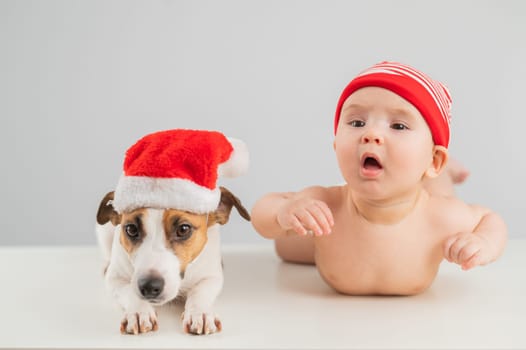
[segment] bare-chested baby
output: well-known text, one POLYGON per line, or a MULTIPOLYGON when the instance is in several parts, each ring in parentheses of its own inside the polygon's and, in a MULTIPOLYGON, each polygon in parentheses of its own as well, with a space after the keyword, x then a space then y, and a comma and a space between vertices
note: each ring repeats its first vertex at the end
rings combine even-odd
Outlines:
POLYGON ((421 293, 431 285, 444 258, 459 265, 465 270, 492 262, 502 254, 507 241, 507 228, 500 216, 485 207, 467 204, 454 196, 451 183, 461 182, 467 173, 458 163, 448 164, 449 127, 451 98, 445 86, 412 67, 395 62, 383 62, 363 71, 346 86, 338 102, 334 124, 335 134, 334 149, 345 184, 331 187, 312 186, 298 192, 269 193, 257 201, 252 210, 252 224, 263 237, 274 239, 278 255, 287 262, 315 263, 324 280, 338 292, 355 295, 411 295, 421 293))

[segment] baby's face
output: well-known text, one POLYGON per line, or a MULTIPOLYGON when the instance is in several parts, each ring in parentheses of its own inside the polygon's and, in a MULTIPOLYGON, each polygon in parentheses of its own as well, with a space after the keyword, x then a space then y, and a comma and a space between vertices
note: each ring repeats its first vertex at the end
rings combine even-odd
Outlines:
POLYGON ((343 105, 334 144, 339 165, 343 176, 352 188, 357 190, 362 189, 371 195, 384 195, 390 191, 406 191, 419 182, 432 163, 434 146, 430 130, 419 111, 410 103, 398 95, 388 90, 377 87, 366 87, 352 93, 343 105))

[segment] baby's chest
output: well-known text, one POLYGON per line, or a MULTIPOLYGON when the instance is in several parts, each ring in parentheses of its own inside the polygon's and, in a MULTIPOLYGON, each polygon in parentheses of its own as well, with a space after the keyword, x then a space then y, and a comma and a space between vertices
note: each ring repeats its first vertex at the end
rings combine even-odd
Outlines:
POLYGON ((438 270, 442 257, 441 245, 438 240, 412 233, 386 232, 378 232, 362 230, 358 232, 333 232, 329 239, 320 238, 316 240, 315 259, 320 273, 331 286, 342 293, 351 294, 394 294, 411 295, 425 290, 432 282, 438 270))
POLYGON ((377 276, 383 275, 390 276, 412 274, 420 274, 435 270, 442 259, 442 244, 444 237, 440 232, 439 228, 417 221, 394 225, 335 225, 332 235, 317 240, 317 262, 338 265, 338 270, 343 269, 348 273, 362 276, 370 274, 377 276))
POLYGON ((413 220, 408 220, 393 224, 374 224, 360 220, 344 221, 335 225, 333 232, 335 241, 344 245, 356 245, 362 247, 375 247, 379 249, 384 247, 389 250, 395 247, 403 248, 406 247, 410 250, 415 250, 415 248, 426 248, 434 245, 445 237, 444 228, 440 225, 434 225, 422 218, 415 217, 413 220))

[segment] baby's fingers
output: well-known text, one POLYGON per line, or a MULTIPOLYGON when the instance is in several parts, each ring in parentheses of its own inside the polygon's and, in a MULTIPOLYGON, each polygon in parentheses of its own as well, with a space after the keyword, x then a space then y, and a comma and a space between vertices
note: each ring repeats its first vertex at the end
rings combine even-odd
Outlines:
POLYGON ((322 235, 323 233, 322 225, 327 225, 323 221, 319 214, 319 209, 315 209, 307 210, 302 211, 296 214, 297 219, 303 227, 303 230, 297 230, 295 231, 301 234, 307 234, 308 231, 312 231, 313 234, 318 235, 322 235), (321 226, 320 224, 321 221, 321 226))
POLYGON ((462 263, 462 267, 465 271, 466 270, 470 269, 476 266, 482 266, 487 264, 493 261, 492 257, 488 252, 483 246, 477 245, 477 248, 475 253, 470 256, 467 260, 462 263))
POLYGON ((330 234, 334 224, 332 214, 330 210, 325 203, 321 202, 317 202, 309 211, 313 218, 316 222, 318 228, 313 232, 318 235, 326 234, 330 234))
POLYGON ((480 253, 478 252, 473 255, 466 261, 461 264, 461 268, 464 270, 468 270, 474 267, 479 265, 483 265, 480 253))
POLYGON ((453 262, 452 253, 452 247, 456 242, 459 238, 458 235, 455 235, 446 240, 446 241, 444 244, 444 252, 443 250, 444 258, 449 262, 453 262))
POLYGON ((293 217, 290 222, 291 229, 298 234, 302 236, 308 235, 307 234, 308 232, 304 225, 301 222, 297 217, 293 217))
POLYGON ((475 266, 483 264, 484 262, 482 251, 482 247, 479 240, 471 234, 463 234, 451 238, 447 240, 444 246, 444 257, 449 261, 461 265, 462 269, 467 270, 475 266))
POLYGON ((277 218, 278 224, 285 230, 292 230, 301 236, 311 233, 317 235, 329 234, 334 223, 331 211, 325 203, 321 201, 309 199, 301 199, 291 203, 285 207, 281 208, 278 213, 277 218))
POLYGON ((450 262, 459 263, 459 257, 463 249, 469 240, 469 236, 460 234, 462 235, 456 235, 448 239, 444 245, 444 257, 450 262))
POLYGON ((479 253, 481 249, 479 245, 471 243, 473 244, 468 244, 464 246, 461 250, 458 255, 457 263, 461 265, 464 270, 470 269, 478 264, 479 257, 479 253))

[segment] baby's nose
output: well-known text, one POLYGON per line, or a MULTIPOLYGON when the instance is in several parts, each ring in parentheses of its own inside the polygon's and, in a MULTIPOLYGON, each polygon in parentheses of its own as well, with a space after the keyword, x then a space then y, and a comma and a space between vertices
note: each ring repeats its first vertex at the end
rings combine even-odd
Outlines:
POLYGON ((378 145, 380 145, 384 143, 383 137, 377 133, 373 131, 367 131, 362 137, 362 143, 374 143, 378 145))

